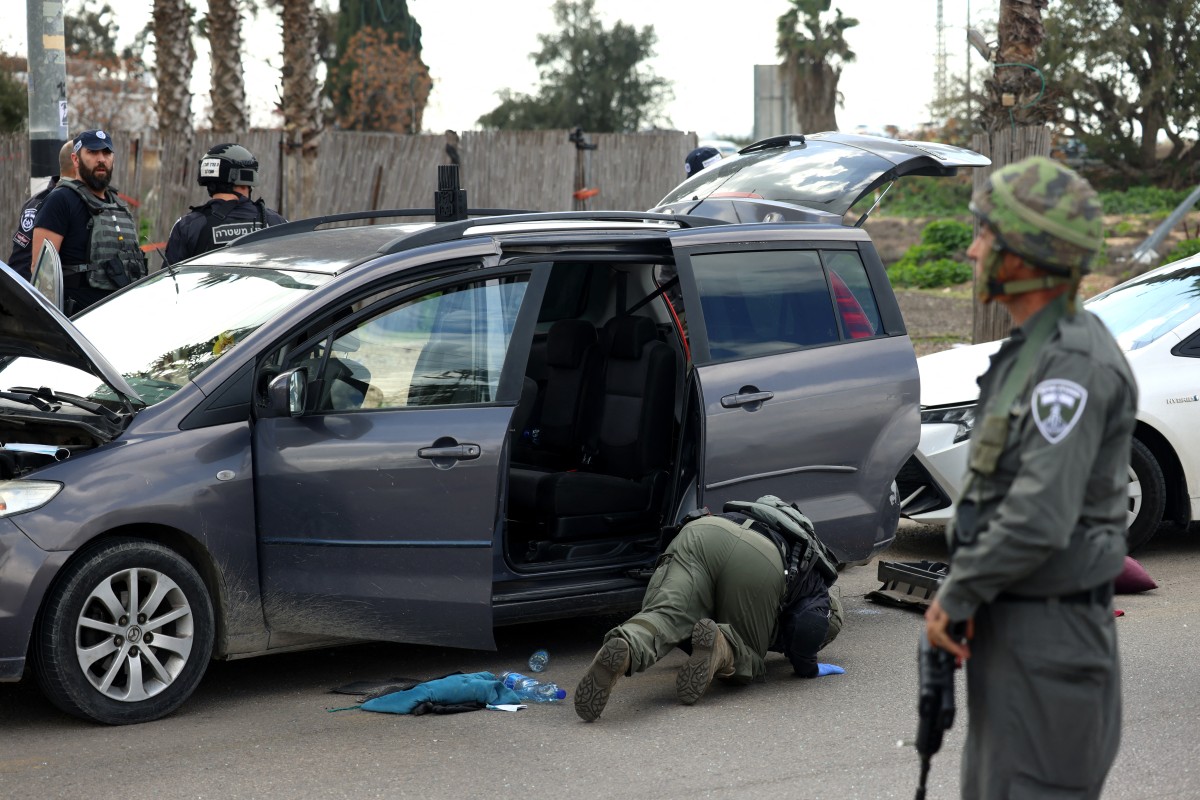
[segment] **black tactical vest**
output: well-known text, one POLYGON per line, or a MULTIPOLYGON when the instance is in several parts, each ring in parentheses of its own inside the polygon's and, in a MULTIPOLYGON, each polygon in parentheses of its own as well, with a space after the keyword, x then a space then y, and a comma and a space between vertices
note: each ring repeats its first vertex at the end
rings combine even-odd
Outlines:
POLYGON ((91 214, 87 224, 89 237, 88 263, 62 266, 65 275, 85 273, 88 286, 102 290, 116 290, 147 274, 145 259, 139 246, 135 223, 127 208, 113 190, 106 190, 104 199, 99 198, 77 179, 61 179, 58 185, 74 191, 86 204, 91 214))
POLYGON ((218 201, 212 201, 190 209, 203 215, 206 221, 205 225, 198 235, 195 249, 191 255, 195 255, 224 247, 244 235, 269 226, 265 221, 265 200, 260 198, 250 203, 257 209, 257 219, 246 219, 241 217, 240 202, 236 202, 229 208, 224 207, 228 204, 218 201))

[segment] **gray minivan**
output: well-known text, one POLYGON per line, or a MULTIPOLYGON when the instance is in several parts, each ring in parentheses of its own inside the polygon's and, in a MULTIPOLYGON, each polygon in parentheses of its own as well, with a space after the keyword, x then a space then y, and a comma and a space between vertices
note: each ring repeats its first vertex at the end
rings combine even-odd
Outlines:
POLYGON ((114 725, 156 719, 176 709, 196 687, 209 661, 362 639, 493 649, 494 625, 635 609, 660 551, 689 511, 771 493, 799 504, 843 562, 864 561, 893 541, 899 510, 894 477, 918 443, 918 378, 913 349, 883 267, 865 230, 840 222, 858 198, 903 174, 939 175, 988 162, 976 153, 946 146, 824 134, 763 142, 692 177, 651 213, 593 212, 496 216, 445 223, 328 225, 329 217, 283 224, 149 276, 70 320, 5 266, 0 272, 0 680, 20 680, 29 666, 49 700, 71 714, 114 725))

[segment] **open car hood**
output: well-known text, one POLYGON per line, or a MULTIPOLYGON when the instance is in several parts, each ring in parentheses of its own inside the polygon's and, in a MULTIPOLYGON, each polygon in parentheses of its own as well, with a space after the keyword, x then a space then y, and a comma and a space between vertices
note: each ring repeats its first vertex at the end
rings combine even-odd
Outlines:
POLYGON ((723 160, 696 174, 667 194, 658 204, 659 208, 692 202, 699 203, 710 198, 750 198, 794 204, 841 217, 863 196, 884 184, 906 175, 931 176, 954 176, 959 167, 989 166, 990 159, 971 150, 939 143, 889 139, 880 137, 827 132, 805 135, 787 135, 764 140, 742 149, 737 156, 723 160))
POLYGON ((21 277, 0 261, 0 364, 17 356, 53 361, 90 373, 107 385, 125 402, 134 407, 146 405, 124 378, 76 328, 64 314, 21 277))

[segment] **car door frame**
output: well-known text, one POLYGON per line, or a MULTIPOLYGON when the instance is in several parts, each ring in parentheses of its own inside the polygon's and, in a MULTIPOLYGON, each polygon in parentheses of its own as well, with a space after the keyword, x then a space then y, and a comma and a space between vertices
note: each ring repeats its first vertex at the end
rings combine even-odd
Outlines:
MULTIPOLYGON (((822 536, 846 561, 861 561, 892 541, 899 515, 898 498, 891 497, 895 475, 919 441, 919 385, 914 352, 893 294, 879 286, 887 277, 866 233, 856 228, 825 226, 810 227, 749 225, 716 227, 670 234, 688 321, 688 332, 694 367, 689 376, 688 394, 698 400, 703 438, 697 451, 696 480, 686 485, 697 494, 696 505, 709 507, 715 512, 729 499, 753 499, 769 493, 800 504, 816 522, 828 522, 822 536), (841 336, 838 341, 765 356, 720 361, 712 359, 703 308, 691 261, 695 255, 744 251, 782 250, 856 250, 862 258, 880 314, 885 334, 870 339, 846 341, 842 317, 834 309, 841 336), (795 463, 790 466, 756 472, 748 465, 735 478, 712 479, 710 459, 735 457, 747 462, 764 454, 731 448, 728 425, 719 423, 720 415, 737 410, 722 407, 723 390, 709 398, 713 386, 753 374, 764 358, 786 367, 775 375, 779 377, 807 360, 849 382, 853 377, 844 367, 846 346, 856 347, 854 356, 868 358, 882 370, 896 370, 877 400, 892 402, 896 407, 884 422, 875 441, 856 463, 795 463), (827 483, 826 490, 807 495, 798 489, 799 481, 809 484, 827 483), (895 471, 882 465, 895 463, 895 471)), ((766 405, 746 407, 747 420, 766 405)), ((786 389, 803 397, 803 386, 786 389)), ((806 424, 802 415, 795 415, 793 423, 806 424)), ((810 424, 819 429, 822 423, 813 419, 810 424)), ((767 405, 785 398, 764 400, 767 405)))
MULTIPOLYGON (((394 641, 494 649, 492 626, 493 561, 502 523, 509 425, 519 394, 529 343, 546 276, 529 265, 498 265, 487 257, 470 265, 449 265, 436 277, 411 282, 403 277, 354 287, 307 316, 318 330, 288 352, 284 362, 294 354, 438 288, 517 274, 529 276, 509 341, 494 401, 454 406, 418 406, 304 414, 296 417, 258 418, 255 423, 255 503, 264 610, 273 632, 272 647, 298 635, 394 641), (448 537, 332 539, 315 530, 281 536, 271 516, 272 475, 263 473, 277 463, 268 458, 287 437, 328 441, 332 433, 313 431, 336 420, 341 426, 340 435, 353 437, 363 425, 410 425, 425 424, 400 418, 414 415, 450 420, 456 418, 488 442, 479 456, 446 467, 426 458, 420 463, 449 477, 463 464, 475 461, 471 484, 493 487, 491 499, 471 503, 469 529, 448 537), (336 310, 390 287, 403 288, 335 321, 336 310), (395 573, 380 576, 380 554, 389 554, 395 573), (409 555, 403 561, 394 555, 400 551, 409 555)), ((430 502, 440 503, 446 520, 468 512, 466 498, 456 502, 438 494, 429 494, 430 502)), ((264 352, 279 352, 280 343, 264 352)), ((458 531, 452 524, 440 530, 458 531)))

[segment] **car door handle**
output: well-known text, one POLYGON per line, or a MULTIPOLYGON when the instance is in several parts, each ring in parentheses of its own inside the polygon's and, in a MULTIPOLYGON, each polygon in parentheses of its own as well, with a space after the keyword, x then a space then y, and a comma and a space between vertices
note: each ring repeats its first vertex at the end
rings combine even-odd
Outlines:
POLYGON ((723 396, 720 401, 722 407, 727 408, 733 408, 742 407, 750 405, 758 405, 774 397, 774 393, 769 391, 739 393, 723 396))
POLYGON ((446 459, 467 460, 479 458, 481 454, 481 447, 476 444, 461 444, 452 446, 442 446, 426 447, 418 449, 418 457, 426 459, 446 459))

